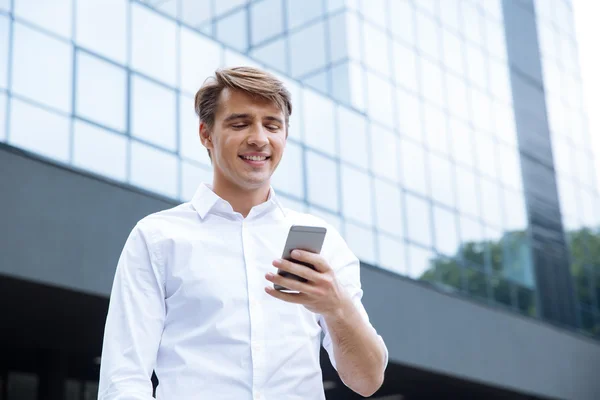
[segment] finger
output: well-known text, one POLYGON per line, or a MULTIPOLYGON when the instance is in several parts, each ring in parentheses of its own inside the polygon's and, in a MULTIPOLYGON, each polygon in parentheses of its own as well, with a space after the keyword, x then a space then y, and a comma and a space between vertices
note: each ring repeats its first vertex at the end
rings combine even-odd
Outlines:
POLYGON ((317 271, 322 272, 326 272, 332 269, 331 268, 324 258, 324 257, 319 254, 314 253, 302 250, 297 249, 292 251, 291 255, 294 260, 301 261, 313 265, 317 271))
POLYGON ((265 287, 265 292, 274 297, 280 300, 285 301, 289 303, 300 304, 304 304, 306 296, 302 293, 288 293, 282 292, 270 287, 265 287))
POLYGON ((265 276, 267 280, 277 285, 279 285, 288 289, 302 293, 309 293, 312 291, 312 287, 309 284, 295 280, 295 279, 288 278, 277 274, 267 273, 265 276))
POLYGON ((308 267, 304 265, 298 264, 292 261, 286 260, 278 259, 273 261, 273 265, 281 270, 288 272, 301 277, 309 281, 313 282, 317 280, 319 273, 308 267))

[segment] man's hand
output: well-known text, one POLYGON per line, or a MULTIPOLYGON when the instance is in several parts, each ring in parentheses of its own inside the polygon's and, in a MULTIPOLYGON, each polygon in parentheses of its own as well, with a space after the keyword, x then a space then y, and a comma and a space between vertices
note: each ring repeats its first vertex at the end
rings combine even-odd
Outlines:
POLYGON ((271 273, 266 274, 266 279, 273 283, 300 293, 285 293, 266 286, 265 291, 270 295, 284 301, 304 305, 309 311, 320 314, 325 317, 338 315, 352 303, 344 288, 337 281, 333 270, 321 255, 301 250, 293 250, 292 255, 293 259, 302 262, 313 265, 315 270, 288 260, 274 260, 273 265, 282 270, 304 278, 308 282, 302 282, 271 273))

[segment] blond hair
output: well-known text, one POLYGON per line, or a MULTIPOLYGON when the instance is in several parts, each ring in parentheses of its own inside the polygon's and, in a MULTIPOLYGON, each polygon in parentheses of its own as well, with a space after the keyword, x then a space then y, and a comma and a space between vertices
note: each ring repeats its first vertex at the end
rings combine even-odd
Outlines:
POLYGON ((291 96, 290 92, 286 89, 281 81, 271 74, 262 70, 251 67, 232 67, 234 68, 219 69, 215 71, 215 76, 207 79, 195 95, 195 111, 201 122, 205 123, 209 129, 213 129, 220 95, 225 88, 241 91, 251 96, 266 100, 272 102, 281 110, 285 117, 286 135, 289 123, 289 117, 292 112, 291 96))

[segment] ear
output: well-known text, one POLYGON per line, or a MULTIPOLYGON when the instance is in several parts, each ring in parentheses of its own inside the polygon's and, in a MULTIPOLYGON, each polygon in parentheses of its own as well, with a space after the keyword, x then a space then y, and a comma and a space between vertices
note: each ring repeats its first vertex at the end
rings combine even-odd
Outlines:
POLYGON ((199 128, 199 134, 201 142, 203 146, 210 150, 213 148, 211 133, 206 123, 202 122, 201 121, 199 128))

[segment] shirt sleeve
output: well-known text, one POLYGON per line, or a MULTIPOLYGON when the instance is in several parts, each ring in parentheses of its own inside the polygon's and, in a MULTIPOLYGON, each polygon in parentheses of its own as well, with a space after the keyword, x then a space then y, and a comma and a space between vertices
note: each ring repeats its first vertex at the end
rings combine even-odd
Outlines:
POLYGON ((151 252, 148 242, 149 234, 138 224, 131 232, 125 244, 119 259, 114 279, 105 328, 101 360, 98 400, 153 400, 151 377, 155 364, 158 349, 162 334, 165 316, 165 294, 163 280, 157 268, 157 257, 151 252))
MULTIPOLYGON (((336 278, 347 291, 359 313, 380 340, 385 352, 385 367, 388 363, 388 351, 382 337, 378 335, 375 329, 370 322, 368 315, 362 303, 363 291, 361 287, 360 276, 360 261, 349 248, 344 240, 337 232, 328 229, 328 234, 333 236, 331 251, 330 264, 336 273, 336 278)), ((319 323, 322 328, 323 334, 323 346, 327 352, 332 366, 337 370, 332 340, 327 325, 323 316, 319 316, 319 323)))

